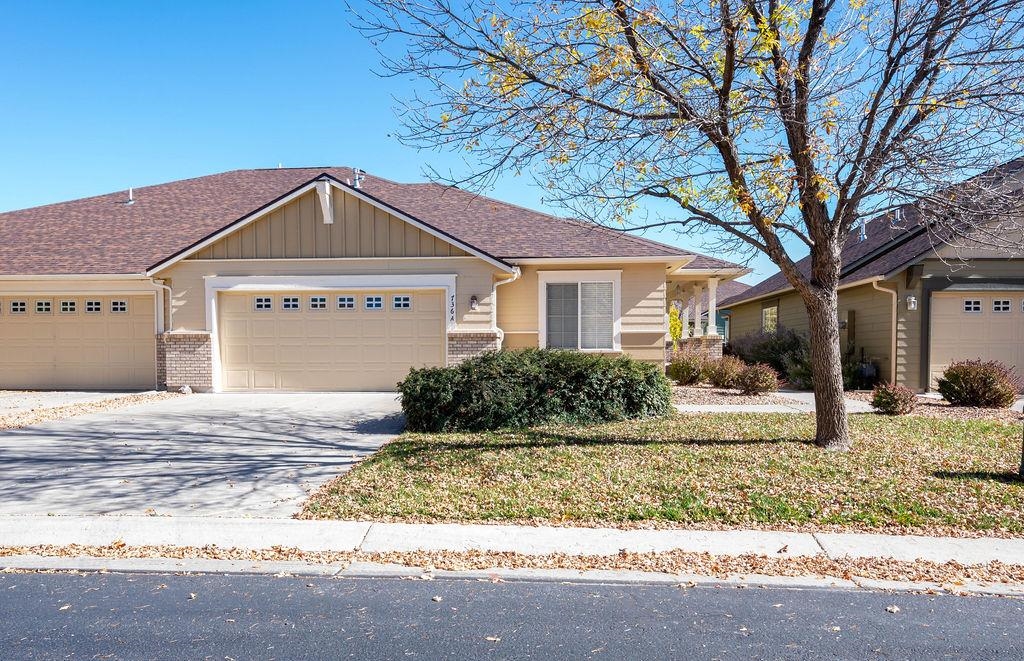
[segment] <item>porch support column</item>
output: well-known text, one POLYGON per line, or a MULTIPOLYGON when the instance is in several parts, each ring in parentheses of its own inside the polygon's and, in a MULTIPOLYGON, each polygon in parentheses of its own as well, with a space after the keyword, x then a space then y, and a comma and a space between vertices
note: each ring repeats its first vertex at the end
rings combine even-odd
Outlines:
POLYGON ((717 289, 719 278, 710 278, 708 281, 708 336, 719 336, 717 325, 717 289))
POLYGON ((679 300, 680 314, 680 318, 682 329, 681 339, 685 339, 690 336, 689 325, 689 301, 683 300, 679 300))
POLYGON ((702 312, 702 303, 703 287, 700 283, 693 284, 694 314, 694 337, 702 337, 704 333, 701 322, 702 312))

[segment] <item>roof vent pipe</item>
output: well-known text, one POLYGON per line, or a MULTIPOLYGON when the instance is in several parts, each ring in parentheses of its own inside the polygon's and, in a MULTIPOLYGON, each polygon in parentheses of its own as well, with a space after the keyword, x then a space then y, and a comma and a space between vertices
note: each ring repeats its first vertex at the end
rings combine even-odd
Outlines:
POLYGON ((126 202, 127 205, 131 205, 135 202, 133 193, 133 189, 131 186, 129 189, 128 195, 128 199, 126 202))
POLYGON ((353 186, 357 189, 361 189, 363 181, 365 177, 365 173, 362 169, 354 168, 353 171, 353 186))
POLYGON ((859 233, 859 241, 865 241, 867 238, 867 219, 862 219, 860 224, 859 233))

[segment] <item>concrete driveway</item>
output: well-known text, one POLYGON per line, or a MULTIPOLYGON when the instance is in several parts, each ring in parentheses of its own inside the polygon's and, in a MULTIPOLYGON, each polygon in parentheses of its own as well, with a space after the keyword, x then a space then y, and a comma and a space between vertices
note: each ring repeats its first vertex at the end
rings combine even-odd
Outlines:
POLYGON ((0 514, 100 514, 259 517, 288 517, 294 514, 311 491, 366 457, 401 430, 403 423, 394 393, 342 393, 320 394, 291 393, 285 394, 209 394, 185 396, 0 433, 0 514))

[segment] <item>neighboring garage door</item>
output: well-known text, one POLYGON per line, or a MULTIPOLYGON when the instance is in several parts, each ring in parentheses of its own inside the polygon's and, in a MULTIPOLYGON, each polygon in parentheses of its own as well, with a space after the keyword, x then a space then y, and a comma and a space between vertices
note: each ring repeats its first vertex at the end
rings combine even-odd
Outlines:
POLYGON ((269 390, 302 391, 391 391, 412 367, 444 365, 446 356, 445 342, 444 291, 374 291, 272 292, 220 293, 218 334, 220 346, 222 389, 228 391, 269 390))
POLYGON ((969 359, 997 360, 1015 368, 1024 375, 1024 291, 959 291, 954 292, 936 292, 932 294, 930 336, 930 368, 932 388, 948 365, 954 361, 969 359))
POLYGON ((48 295, 44 296, 6 296, 0 299, 0 389, 153 389, 156 385, 155 297, 151 295, 137 296, 117 296, 48 295))

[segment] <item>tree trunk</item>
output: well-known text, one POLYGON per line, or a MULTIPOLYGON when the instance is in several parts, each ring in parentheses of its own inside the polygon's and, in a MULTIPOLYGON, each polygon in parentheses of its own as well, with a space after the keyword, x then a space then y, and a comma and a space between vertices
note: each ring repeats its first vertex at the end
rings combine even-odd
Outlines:
POLYGON ((838 292, 833 288, 817 288, 804 297, 809 319, 811 369, 814 387, 816 418, 816 445, 829 450, 849 450, 850 444, 848 422, 844 396, 839 324, 837 310, 838 292))

